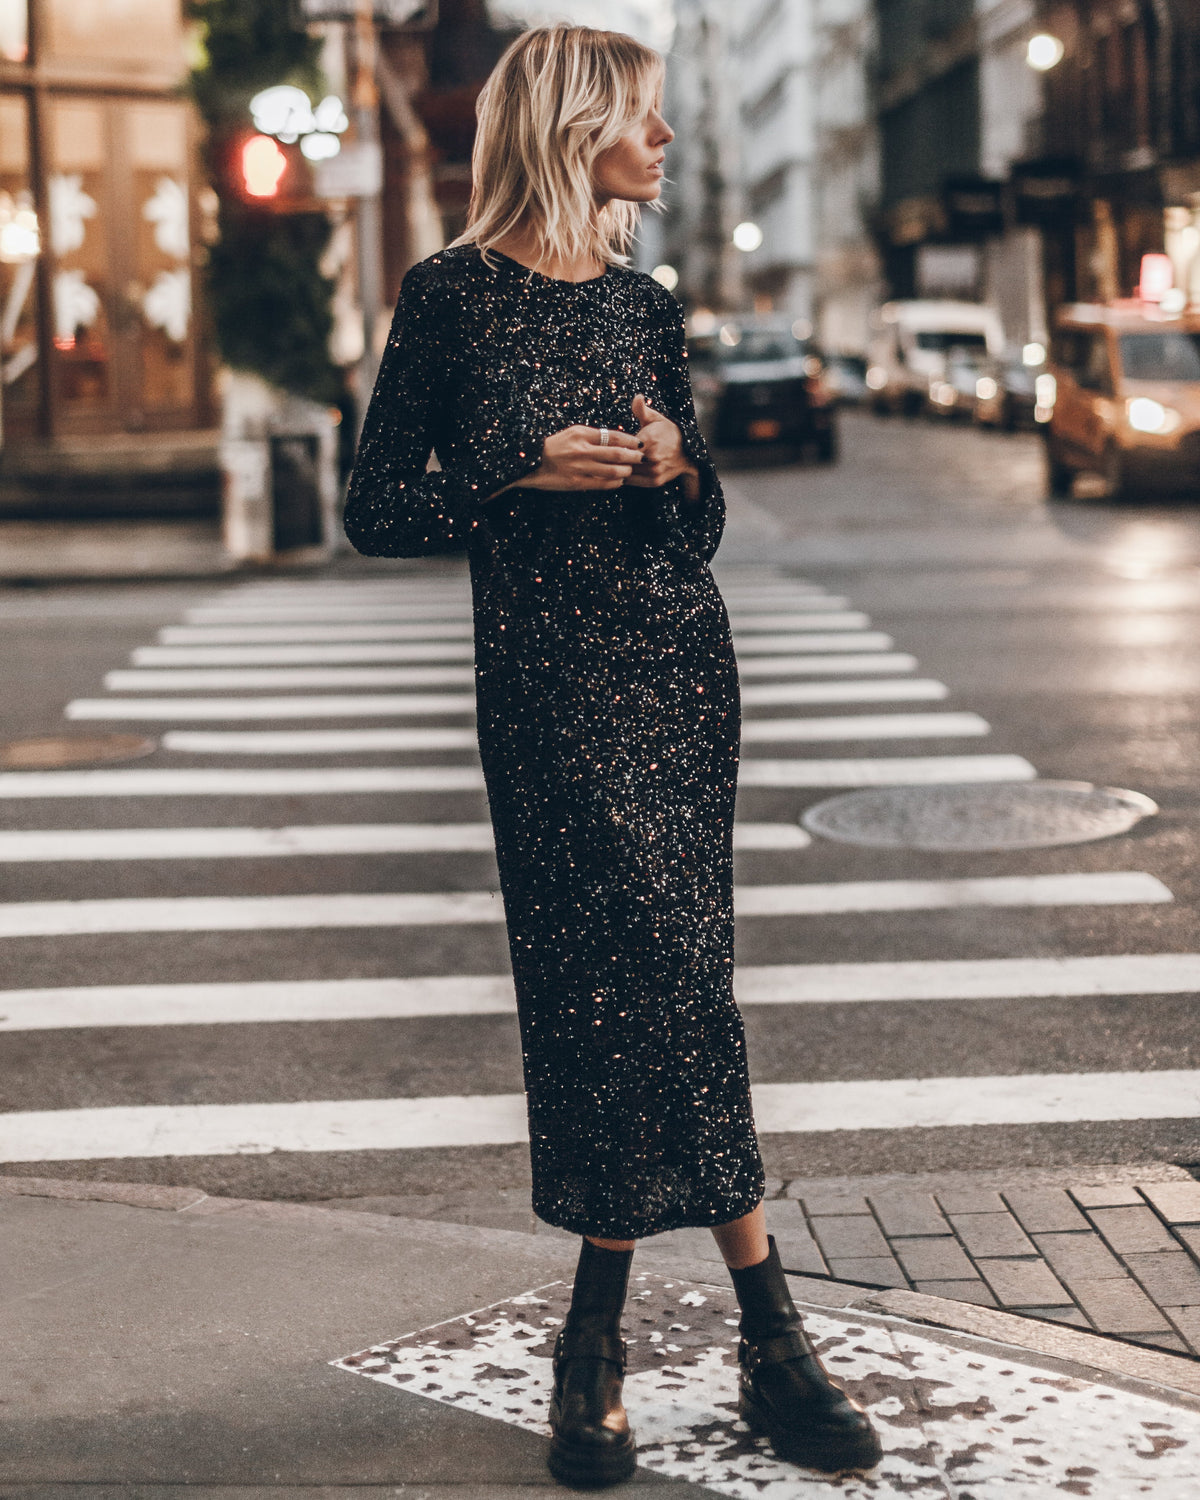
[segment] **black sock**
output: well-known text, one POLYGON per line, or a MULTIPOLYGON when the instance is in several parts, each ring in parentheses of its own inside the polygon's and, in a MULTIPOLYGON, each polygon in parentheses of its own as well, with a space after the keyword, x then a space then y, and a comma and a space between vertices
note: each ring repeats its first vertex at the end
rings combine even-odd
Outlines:
POLYGON ((741 1311, 740 1332, 747 1341, 757 1342, 802 1329, 802 1323, 791 1297, 773 1236, 769 1241, 769 1254, 765 1260, 755 1265, 738 1269, 730 1268, 730 1274, 741 1311))
POLYGON ((585 1330, 619 1338, 621 1322, 633 1252, 609 1250, 595 1245, 585 1237, 582 1243, 566 1325, 573 1331, 585 1330))

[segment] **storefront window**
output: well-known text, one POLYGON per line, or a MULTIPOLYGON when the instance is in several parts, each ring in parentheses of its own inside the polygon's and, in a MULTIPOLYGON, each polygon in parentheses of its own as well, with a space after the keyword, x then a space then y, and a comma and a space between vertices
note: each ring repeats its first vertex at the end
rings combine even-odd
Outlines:
POLYGON ((129 105, 126 126, 136 220, 136 265, 141 318, 141 402, 146 411, 187 407, 193 400, 191 255, 187 117, 183 106, 171 103, 129 105))
POLYGON ((28 0, 0 0, 0 59, 15 62, 25 62, 28 54, 28 0))
POLYGON ((43 0, 39 33, 39 55, 71 61, 87 60, 91 67, 100 62, 110 65, 183 71, 184 62, 180 0, 43 0))
POLYGON ((41 382, 37 330, 37 262, 41 249, 41 228, 34 207, 29 176, 29 145, 27 105, 24 96, 0 94, 0 401, 6 433, 23 435, 34 431, 41 395, 41 382))
POLYGON ((104 106, 97 101, 55 101, 51 113, 48 189, 49 236, 54 254, 52 332, 59 387, 67 410, 96 410, 107 406, 111 398, 111 333, 107 314, 112 301, 109 271, 108 224, 105 212, 106 122, 104 106))

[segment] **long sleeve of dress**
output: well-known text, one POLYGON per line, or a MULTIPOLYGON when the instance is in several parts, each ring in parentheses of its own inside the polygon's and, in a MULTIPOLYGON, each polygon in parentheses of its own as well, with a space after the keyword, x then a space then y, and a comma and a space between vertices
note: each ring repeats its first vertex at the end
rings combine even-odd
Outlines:
POLYGON ((465 551, 482 500, 535 468, 540 461, 540 445, 496 443, 474 461, 427 471, 430 454, 436 449, 440 458, 453 447, 452 434, 439 431, 456 370, 462 327, 433 261, 416 264, 405 276, 357 450, 344 513, 345 533, 357 551, 368 555, 409 557, 465 551))
POLYGON ((669 292, 663 298, 665 309, 661 362, 656 373, 657 395, 650 402, 679 426, 684 454, 699 470, 700 495, 696 502, 687 499, 682 478, 663 488, 661 523, 673 551, 685 553, 693 561, 707 563, 713 557, 721 540, 725 518, 725 501, 720 481, 697 422, 691 386, 682 307, 669 292))

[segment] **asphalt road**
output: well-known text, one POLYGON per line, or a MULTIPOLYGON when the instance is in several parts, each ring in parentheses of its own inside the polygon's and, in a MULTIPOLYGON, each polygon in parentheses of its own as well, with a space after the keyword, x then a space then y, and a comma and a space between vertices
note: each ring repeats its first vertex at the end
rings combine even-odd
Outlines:
MULTIPOLYGON (((842 463, 831 471, 728 456, 730 528, 721 559, 748 689, 747 723, 786 720, 780 739, 747 742, 746 760, 823 761, 831 786, 744 785, 739 810, 749 844, 737 856, 740 886, 784 888, 781 914, 738 917, 751 1062, 771 1127, 763 1145, 777 1176, 1122 1161, 1200 1162, 1199 923, 1200 504, 1112 506, 1094 494, 1046 505, 1035 439, 846 415, 842 463), (1129 788, 1152 797, 1161 811, 1118 838, 1034 851, 947 854, 861 848, 796 834, 804 809, 839 790, 899 775, 893 763, 971 757, 1020 757, 1039 777, 1129 788), (1067 903, 1039 904, 1053 877, 1092 876, 1067 903), (859 632, 892 637, 864 654, 820 638, 859 632), (1046 959, 1130 960, 1075 970, 1063 981, 1046 959), (794 722, 854 720, 818 741, 794 722), (885 909, 904 882, 924 882, 907 909, 885 909), (921 714, 891 735, 860 719, 921 714), (892 698, 898 683, 934 684, 924 699, 892 698), (973 732, 935 722, 939 714, 980 716, 973 732), (1109 878, 1125 872, 1143 880, 1122 894, 1109 878), (816 886, 828 910, 803 914, 816 886), (1184 955, 1167 981, 1160 956, 1184 955), (814 638, 767 647, 766 635, 814 638), (902 999, 881 994, 905 974, 902 999)), ((468 712, 364 708, 328 716, 296 696, 459 694, 466 582, 456 565, 370 565, 349 558, 322 579, 167 586, 61 588, 0 592, 0 736, 143 731, 158 748, 121 772, 260 772, 261 786, 43 783, 0 778, 0 1116, 0 1172, 188 1184, 239 1196, 320 1199, 524 1184, 526 1152, 509 1127, 520 1075, 515 1023, 503 996, 506 944, 493 910, 465 921, 392 912, 368 926, 334 925, 357 897, 495 892, 489 849, 436 848, 487 819, 481 790, 288 791, 285 775, 305 770, 420 767, 470 773, 477 757, 449 740, 385 749, 336 740, 306 751, 163 740, 170 734, 469 729, 468 712), (325 829, 321 853, 279 854, 241 830, 325 829), (333 672, 319 679, 153 679, 155 671, 246 670, 333 672), (218 660, 211 652, 252 645, 293 651, 281 662, 218 660), (214 830, 200 859, 184 831, 138 847, 132 830, 214 830), (107 846, 13 836, 112 831, 107 846), (118 704, 162 699, 157 718, 123 719, 118 704), (296 661, 337 643, 361 661, 296 661), (371 1105, 408 1100, 412 1114, 379 1121, 371 1105), (377 830, 385 852, 361 852, 364 824, 377 830), (66 705, 84 702, 101 718, 66 720, 66 705), (370 657, 383 627, 396 659, 370 657), (361 671, 431 674, 375 682, 361 671), (244 700, 280 700, 249 720, 244 700)))

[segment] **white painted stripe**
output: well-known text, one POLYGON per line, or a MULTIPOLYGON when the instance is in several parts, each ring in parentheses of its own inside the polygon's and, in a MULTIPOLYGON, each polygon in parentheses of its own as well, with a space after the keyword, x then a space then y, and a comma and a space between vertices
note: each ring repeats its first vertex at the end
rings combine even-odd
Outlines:
POLYGON ((771 706, 826 705, 845 703, 940 701, 949 696, 949 690, 943 683, 925 679, 906 680, 851 681, 841 682, 742 684, 741 699, 744 708, 771 706))
MULTIPOLYGON (((270 644, 211 646, 152 646, 137 648, 131 655, 136 667, 291 665, 337 664, 362 662, 471 661, 474 649, 470 642, 425 642, 391 643, 385 642, 335 643, 315 642, 306 644, 270 644)), ((750 636, 741 644, 738 655, 743 659, 766 654, 841 652, 890 650, 894 640, 884 633, 848 632, 750 636)))
MULTIPOLYGON (((7 1162, 63 1161, 296 1152, 421 1149, 520 1143, 526 1139, 525 1097, 517 1094, 230 1105, 132 1106, 0 1114, 0 1160, 7 1162)), ((1200 1112, 1200 1070, 1162 1070, 1143 1072, 995 1076, 759 1084, 753 1090, 757 1127, 764 1134, 827 1133, 868 1129, 908 1129, 1152 1119, 1190 1119, 1200 1112)))
POLYGON ((834 1004, 847 1003, 1158 995, 1200 992, 1200 953, 1138 955, 1117 954, 1079 957, 964 960, 916 960, 891 962, 740 967, 736 972, 739 1004, 834 1004))
POLYGON ((184 619, 186 624, 248 625, 295 622, 379 623, 413 621, 471 621, 472 613, 469 600, 461 604, 440 602, 396 604, 315 604, 244 606, 199 606, 185 612, 184 619))
POLYGON ((738 649, 739 659, 766 653, 781 653, 876 651, 889 651, 894 644, 892 636, 880 632, 856 631, 800 634, 776 634, 742 637, 738 649))
POLYGON ((188 897, 35 902, 0 904, 0 938, 91 935, 119 933, 272 931, 501 923, 503 911, 498 892, 481 891, 426 894, 343 894, 253 897, 188 897))
POLYGON ((418 687, 463 686, 474 683, 474 669, 467 667, 266 668, 233 668, 158 670, 119 670, 106 673, 104 684, 107 690, 117 692, 171 692, 271 689, 275 688, 418 687))
POLYGON ((440 728, 369 728, 363 729, 269 731, 198 731, 172 730, 162 735, 161 748, 172 752, 195 754, 273 755, 304 755, 388 751, 473 750, 478 743, 474 729, 440 728))
POLYGON ((475 766, 419 767, 371 767, 261 768, 109 769, 53 772, 0 772, 0 800, 72 797, 340 795, 344 794, 461 792, 483 790, 483 772, 475 766))
POLYGON ((747 614, 731 610, 729 616, 735 633, 752 633, 760 631, 776 631, 868 628, 870 624, 870 616, 860 612, 848 611, 767 613, 747 614))
MULTIPOLYGON (((0 832, 0 863, 125 860, 213 859, 380 853, 493 852, 493 836, 490 823, 300 825, 277 828, 211 827, 38 830, 0 832)), ((794 823, 737 823, 734 832, 734 848, 740 850, 797 850, 810 846, 811 835, 794 823)))
POLYGON ((0 832, 0 863, 115 860, 177 860, 390 853, 493 852, 492 828, 486 823, 438 823, 434 824, 377 824, 305 825, 282 827, 204 827, 44 830, 0 832))
POLYGON ((907 757, 834 760, 787 760, 742 758, 738 778, 742 787, 824 787, 945 784, 1028 781, 1037 778, 1035 768, 1021 757, 1010 755, 978 755, 970 756, 907 757))
MULTIPOLYGON (((515 996, 508 976, 468 976, 71 987, 0 992, 0 1032, 91 1027, 313 1022, 515 1013, 515 996)), ((1020 959, 742 967, 737 970, 736 989, 741 1006, 1025 999, 1192 993, 1200 988, 1200 954, 1161 954, 1052 959, 1020 959)))
MULTIPOLYGON (((69 720, 190 721, 277 720, 327 718, 433 716, 475 713, 475 694, 412 694, 294 696, 250 698, 79 699, 68 704, 65 713, 69 720)), ((821 705, 945 700, 950 692, 943 683, 924 679, 801 683, 792 682, 742 685, 742 707, 821 705)))
POLYGON ((1083 873, 932 880, 891 880, 778 886, 760 885, 738 887, 735 908, 741 916, 819 915, 863 911, 937 910, 970 907, 1037 907, 1091 905, 1115 905, 1171 902, 1173 894, 1156 878, 1143 872, 1091 872, 1083 873))
POLYGON ((875 1129, 910 1129, 1151 1119, 1194 1118, 1200 1107, 1200 1071, 1167 1070, 1151 1072, 894 1079, 800 1084, 759 1084, 753 1091, 757 1128, 766 1135, 875 1129))
POLYGON ((740 677, 776 677, 792 675, 829 675, 863 673, 897 674, 915 671, 918 661, 911 655, 900 653, 875 654, 853 654, 822 656, 738 657, 738 668, 740 677))
MULTIPOLYGON (((503 909, 497 893, 480 891, 439 893, 362 893, 243 897, 196 897, 0 903, 0 937, 59 936, 155 932, 310 930, 503 922, 503 909)), ((1031 907, 1129 904, 1169 902, 1173 896, 1156 878, 1137 871, 950 880, 903 880, 825 884, 738 887, 736 905, 742 916, 794 916, 852 912, 930 910, 970 907, 1031 907)))
POLYGON ((469 597, 470 589, 469 577, 465 571, 451 578, 437 579, 412 576, 404 578, 362 578, 354 580, 324 579, 294 580, 266 580, 222 590, 208 597, 206 603, 236 603, 269 599, 338 599, 382 596, 388 598, 403 599, 411 597, 469 597))
POLYGON ((739 820, 735 822, 733 834, 733 847, 735 851, 796 850, 807 848, 812 842, 811 835, 795 823, 761 823, 743 822, 739 820))
MULTIPOLYGON (((476 746, 476 735, 472 729, 421 728, 346 729, 274 731, 204 731, 170 730, 161 737, 162 749, 189 754, 306 755, 394 751, 469 750, 476 746)), ((750 720, 743 724, 742 743, 777 742, 812 742, 977 737, 990 733, 988 724, 975 714, 938 714, 848 715, 831 718, 750 720)))
POLYGON ((743 743, 782 741, 812 742, 935 738, 960 738, 987 736, 990 732, 989 724, 976 713, 899 713, 875 715, 845 715, 825 718, 773 719, 755 719, 742 724, 743 743))
MULTIPOLYGON (((265 668, 118 670, 105 674, 104 687, 113 692, 170 692, 369 687, 431 687, 465 685, 475 682, 473 667, 355 667, 265 668)), ((858 655, 765 657, 739 660, 739 671, 743 676, 832 675, 843 673, 905 673, 916 669, 916 659, 909 655, 895 653, 858 655)))
POLYGON ((350 643, 328 643, 222 646, 153 646, 137 648, 132 654, 132 662, 139 667, 277 665, 299 664, 303 665, 372 662, 469 661, 474 657, 471 642, 438 642, 385 643, 376 642, 350 643))
MULTIPOLYGON (((339 795, 398 793, 473 792, 484 788, 482 771, 475 766, 386 766, 248 769, 222 767, 105 769, 0 773, 0 800, 78 797, 339 795)), ((1037 774, 1022 758, 1011 756, 979 756, 971 757, 908 757, 842 760, 742 760, 740 782, 747 787, 815 787, 1030 780, 1037 774)))
POLYGON ((69 702, 64 713, 69 720, 210 721, 306 719, 321 718, 430 716, 475 713, 474 692, 459 694, 332 695, 253 698, 82 699, 69 702))
POLYGON ((468 622, 449 621, 440 623, 335 625, 311 624, 220 626, 174 626, 161 628, 157 637, 163 645, 222 645, 319 642, 392 641, 472 639, 474 626, 468 622))
POLYGON ((0 1162, 256 1154, 280 1150, 310 1152, 401 1149, 517 1143, 526 1139, 526 1112, 523 1094, 272 1104, 113 1107, 0 1115, 0 1162))
POLYGON ((84 1027, 247 1024, 285 1022, 323 1022, 515 1013, 515 996, 508 976, 440 976, 410 979, 359 979, 324 981, 279 981, 82 987, 0 992, 0 1032, 84 1027))

